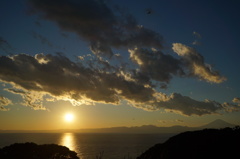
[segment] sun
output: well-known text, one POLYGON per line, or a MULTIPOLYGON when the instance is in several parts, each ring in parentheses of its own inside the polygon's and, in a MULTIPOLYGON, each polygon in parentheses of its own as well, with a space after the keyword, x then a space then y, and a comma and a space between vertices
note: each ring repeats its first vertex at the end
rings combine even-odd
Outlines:
POLYGON ((74 115, 70 113, 66 113, 68 114, 65 114, 64 119, 66 122, 72 122, 74 119, 74 115))

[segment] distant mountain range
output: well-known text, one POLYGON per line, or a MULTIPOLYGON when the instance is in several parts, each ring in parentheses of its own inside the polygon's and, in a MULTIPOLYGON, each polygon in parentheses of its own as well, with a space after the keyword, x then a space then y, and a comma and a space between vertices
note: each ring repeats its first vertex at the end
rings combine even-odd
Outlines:
POLYGON ((216 128, 216 129, 228 127, 232 127, 236 126, 220 119, 218 119, 208 124, 198 127, 177 126, 165 127, 159 127, 152 125, 145 125, 138 127, 117 127, 105 128, 87 129, 67 130, 63 129, 63 130, 19 130, 0 130, 0 133, 12 133, 17 132, 21 133, 28 132, 35 133, 33 132, 57 133, 57 132, 61 133, 65 132, 84 133, 118 133, 145 134, 150 133, 148 134, 155 133, 178 133, 187 131, 191 131, 204 129, 208 128, 216 128))
POLYGON ((102 133, 142 133, 140 134, 147 133, 178 133, 182 132, 187 131, 199 130, 209 128, 207 129, 214 128, 216 129, 228 127, 232 127, 236 126, 220 119, 218 119, 210 123, 199 127, 195 127, 179 126, 163 127, 159 127, 152 125, 145 125, 138 127, 114 127, 110 128, 92 129, 83 129, 79 130, 79 132, 88 133, 95 133, 93 132, 102 133))

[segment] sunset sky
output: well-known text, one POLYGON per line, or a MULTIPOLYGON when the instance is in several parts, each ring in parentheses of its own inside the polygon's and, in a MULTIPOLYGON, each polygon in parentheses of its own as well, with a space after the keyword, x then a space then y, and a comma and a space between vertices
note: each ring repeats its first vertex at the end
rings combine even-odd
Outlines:
POLYGON ((2 0, 0 6, 0 129, 9 130, 38 130, 71 129, 150 125, 163 126, 181 125, 186 126, 199 126, 210 122, 216 119, 222 119, 234 124, 240 124, 240 61, 240 19, 240 2, 235 0, 104 0, 2 0), (64 117, 69 113, 73 115, 72 121, 67 121, 64 117))

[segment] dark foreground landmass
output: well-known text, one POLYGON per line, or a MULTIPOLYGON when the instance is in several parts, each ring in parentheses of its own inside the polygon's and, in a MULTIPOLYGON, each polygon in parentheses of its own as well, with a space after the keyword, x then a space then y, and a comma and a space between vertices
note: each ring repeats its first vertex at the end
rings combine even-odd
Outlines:
MULTIPOLYGON (((178 158, 191 159, 230 158, 239 158, 240 132, 240 126, 232 128, 216 129, 207 129, 195 131, 190 131, 179 134, 170 138, 164 143, 155 145, 138 157, 136 159, 174 159, 178 158)), ((34 143, 17 143, 0 149, 0 159, 79 159, 76 152, 70 150, 66 147, 54 144, 38 145, 34 143)), ((96 158, 98 159, 105 158, 101 156, 96 158)))
POLYGON ((162 144, 158 144, 154 146, 142 154, 136 159, 177 159, 175 158, 184 159, 197 159, 220 158, 239 158, 240 132, 240 126, 234 128, 214 129, 206 129, 197 131, 187 132, 181 133, 171 138, 162 144))
POLYGON ((73 151, 70 151, 67 147, 54 144, 36 145, 38 144, 32 143, 16 143, 14 144, 9 146, 3 147, 5 148, 0 149, 0 159, 80 159, 77 157, 77 153, 73 151))

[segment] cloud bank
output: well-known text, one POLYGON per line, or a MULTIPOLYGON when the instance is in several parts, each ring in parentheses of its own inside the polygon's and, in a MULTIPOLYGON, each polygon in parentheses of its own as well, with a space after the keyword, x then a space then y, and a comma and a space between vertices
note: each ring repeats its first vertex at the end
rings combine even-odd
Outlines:
POLYGON ((42 104, 42 100, 48 100, 49 96, 50 96, 56 100, 61 100, 70 101, 73 105, 90 104, 100 103, 113 104, 118 105, 122 100, 126 100, 132 106, 146 110, 151 111, 162 109, 168 111, 185 115, 195 115, 216 114, 220 111, 236 111, 238 107, 231 105, 221 104, 217 102, 208 100, 204 101, 198 101, 182 95, 180 94, 174 93, 169 96, 157 91, 154 87, 139 80, 139 76, 137 76, 133 73, 124 71, 121 69, 115 69, 108 72, 101 69, 100 65, 95 67, 87 67, 80 62, 74 62, 66 57, 59 54, 55 55, 51 55, 37 54, 34 56, 23 54, 11 56, 0 56, 0 77, 1 81, 12 85, 12 88, 6 88, 5 90, 15 94, 20 94, 24 100, 23 105, 31 107, 34 109, 46 109, 42 104))

